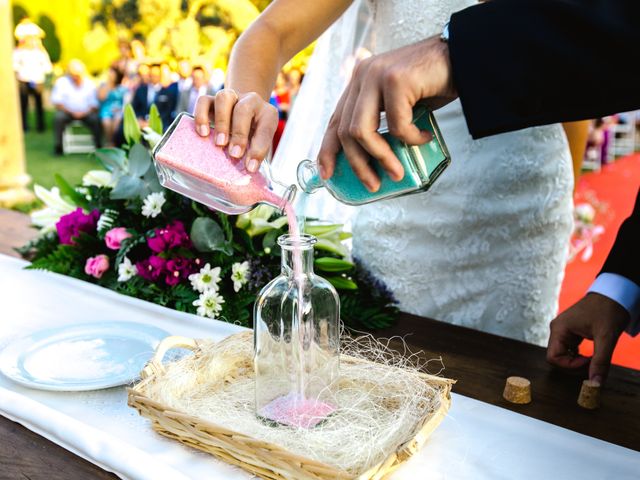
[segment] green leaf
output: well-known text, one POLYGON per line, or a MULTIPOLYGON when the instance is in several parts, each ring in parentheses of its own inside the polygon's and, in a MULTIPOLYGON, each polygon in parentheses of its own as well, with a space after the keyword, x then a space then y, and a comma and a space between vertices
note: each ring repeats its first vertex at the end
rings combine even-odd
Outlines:
POLYGON ((281 232, 280 230, 277 230, 273 229, 275 230, 270 230, 263 238, 262 245, 264 250, 268 248, 272 249, 276 246, 277 238, 280 236, 281 232))
POLYGON ((150 108, 149 115, 149 127, 157 133, 162 135, 163 131, 163 126, 161 118, 157 107, 155 103, 153 103, 150 108))
POLYGON ((155 168, 149 168, 145 174, 144 173, 143 179, 151 192, 159 192, 164 190, 162 186, 159 181, 155 168))
POLYGON ((190 234, 194 247, 201 252, 206 252, 221 251, 229 255, 233 252, 229 244, 227 244, 223 230, 214 220, 208 217, 198 217, 193 222, 190 234))
POLYGON ((125 105, 123 117, 123 132, 126 140, 129 145, 140 142, 141 137, 142 133, 134 110, 130 103, 125 105))
POLYGON ((134 177, 141 177, 148 171, 151 165, 151 158, 149 153, 145 147, 138 143, 134 144, 129 152, 129 160, 128 164, 129 168, 129 174, 134 177))
POLYGON ((315 250, 323 250, 342 257, 346 257, 349 253, 347 247, 342 244, 338 242, 333 242, 324 238, 318 238, 316 243, 314 246, 315 250))
POLYGON ((126 164, 126 153, 124 150, 116 148, 103 148, 97 149, 94 153, 94 155, 102 164, 107 170, 112 172, 117 169, 124 169, 126 164))
POLYGON ((85 197, 79 193, 72 187, 66 182, 62 176, 56 173, 54 176, 55 181, 60 190, 61 194, 68 197, 71 201, 73 203, 86 209, 89 209, 89 204, 85 197))
POLYGON ((114 188, 110 193, 110 198, 114 200, 127 200, 139 196, 145 187, 144 182, 140 178, 128 176, 122 176, 114 188))
POLYGON ((328 272, 342 272, 350 270, 354 267, 354 264, 345 260, 329 257, 322 257, 316 259, 314 263, 316 267, 320 270, 328 272))
POLYGON ((305 233, 316 236, 316 237, 330 233, 331 233, 342 228, 344 226, 341 224, 321 224, 311 225, 307 224, 305 228, 305 233))
POLYGON ((325 277, 336 289, 347 290, 357 290, 358 288, 357 284, 353 281, 343 277, 325 277))

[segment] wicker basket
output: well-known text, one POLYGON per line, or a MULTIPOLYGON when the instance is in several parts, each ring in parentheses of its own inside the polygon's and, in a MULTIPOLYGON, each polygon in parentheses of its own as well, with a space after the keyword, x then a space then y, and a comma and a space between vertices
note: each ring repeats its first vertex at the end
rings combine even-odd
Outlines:
MULTIPOLYGON (((402 443, 382 462, 355 476, 332 466, 289 452, 278 446, 225 428, 200 418, 170 409, 149 397, 146 391, 151 382, 162 382, 165 370, 162 361, 167 351, 176 348, 186 348, 195 352, 194 361, 198 361, 203 343, 192 339, 176 336, 165 338, 158 347, 153 358, 141 372, 141 381, 128 391, 128 404, 139 411, 141 415, 151 420, 153 428, 160 434, 216 456, 264 479, 277 480, 293 479, 298 480, 342 479, 375 480, 385 478, 423 446, 429 436, 444 418, 450 406, 450 389, 455 381, 420 373, 421 377, 432 385, 437 386, 441 396, 438 410, 422 419, 402 443)), ((349 364, 367 362, 361 359, 342 355, 341 368, 348 367, 349 364)), ((253 332, 245 332, 228 337, 251 342, 253 332)))

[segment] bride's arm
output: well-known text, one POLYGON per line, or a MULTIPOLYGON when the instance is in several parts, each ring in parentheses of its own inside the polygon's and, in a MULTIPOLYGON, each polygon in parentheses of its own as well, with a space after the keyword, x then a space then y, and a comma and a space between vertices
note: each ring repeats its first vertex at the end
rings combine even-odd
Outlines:
POLYGON ((196 127, 201 135, 209 135, 209 120, 213 119, 215 127, 215 141, 217 145, 228 146, 230 155, 239 159, 245 154, 245 150, 249 147, 246 157, 247 169, 255 171, 268 152, 278 121, 276 109, 268 102, 279 71, 288 60, 314 40, 344 12, 353 0, 275 0, 239 38, 232 51, 224 89, 215 96, 204 96, 199 98, 195 109, 196 127))

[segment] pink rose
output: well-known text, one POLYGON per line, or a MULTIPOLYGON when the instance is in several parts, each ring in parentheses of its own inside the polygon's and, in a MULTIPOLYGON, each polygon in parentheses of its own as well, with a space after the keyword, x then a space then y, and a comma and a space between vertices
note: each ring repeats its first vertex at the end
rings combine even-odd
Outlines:
POLYGON ((123 240, 132 236, 124 227, 116 227, 118 228, 113 228, 107 232, 105 236, 105 240, 106 246, 110 249, 115 250, 119 249, 123 240))
POLYGON ((85 265, 85 273, 96 278, 101 278, 104 273, 109 269, 109 258, 103 254, 88 258, 85 265))

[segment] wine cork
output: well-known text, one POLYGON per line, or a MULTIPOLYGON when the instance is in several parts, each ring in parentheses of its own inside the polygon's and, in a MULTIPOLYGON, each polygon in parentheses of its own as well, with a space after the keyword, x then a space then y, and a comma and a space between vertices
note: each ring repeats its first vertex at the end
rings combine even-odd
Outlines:
POLYGON ((509 402, 517 404, 526 404, 531 402, 531 383, 527 378, 513 376, 507 378, 503 394, 503 397, 509 402))
POLYGON ((589 380, 584 380, 581 388, 577 402, 579 406, 588 409, 597 409, 600 405, 600 384, 601 383, 589 380))

